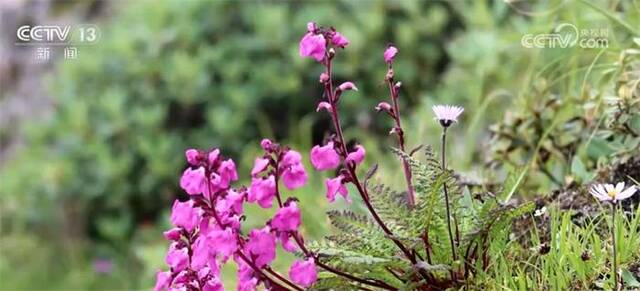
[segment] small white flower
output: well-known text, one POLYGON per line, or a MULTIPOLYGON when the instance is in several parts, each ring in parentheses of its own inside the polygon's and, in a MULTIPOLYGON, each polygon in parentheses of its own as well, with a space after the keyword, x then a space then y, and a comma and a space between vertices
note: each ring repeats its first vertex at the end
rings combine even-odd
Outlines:
POLYGON ((591 187, 589 193, 601 201, 610 201, 615 202, 623 200, 633 195, 637 190, 635 186, 631 186, 625 190, 625 182, 620 182, 615 185, 611 184, 597 184, 591 187))
POLYGON ((538 217, 544 215, 547 211, 547 210, 546 206, 541 207, 543 208, 538 209, 534 212, 534 216, 538 217))
POLYGON ((439 121, 443 127, 447 127, 453 123, 458 121, 457 118, 464 110, 462 107, 449 105, 436 105, 432 107, 432 108, 436 116, 435 119, 439 121))

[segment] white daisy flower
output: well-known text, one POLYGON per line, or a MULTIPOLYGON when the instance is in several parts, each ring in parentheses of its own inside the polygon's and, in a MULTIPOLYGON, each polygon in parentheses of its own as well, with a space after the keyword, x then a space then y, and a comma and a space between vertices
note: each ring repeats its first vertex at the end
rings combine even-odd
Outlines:
POLYGON ((589 193, 601 201, 610 201, 615 202, 623 200, 633 195, 637 190, 635 186, 631 186, 625 190, 625 182, 620 182, 615 185, 611 184, 597 184, 591 187, 589 193))
POLYGON ((436 116, 435 119, 438 120, 443 127, 449 127, 453 122, 457 122, 458 117, 464 110, 462 107, 449 105, 436 105, 432 107, 432 108, 436 116))
POLYGON ((547 210, 546 206, 541 207, 543 208, 538 209, 534 212, 534 216, 538 217, 544 215, 547 211, 547 210))

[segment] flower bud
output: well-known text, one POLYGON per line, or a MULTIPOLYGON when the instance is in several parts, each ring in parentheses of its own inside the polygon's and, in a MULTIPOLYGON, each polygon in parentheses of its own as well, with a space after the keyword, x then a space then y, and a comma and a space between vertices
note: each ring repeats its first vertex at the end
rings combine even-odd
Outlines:
POLYGON ((176 241, 180 240, 181 236, 181 228, 176 227, 164 232, 163 234, 166 239, 172 241, 176 241))
POLYGON ((381 102, 375 107, 376 111, 380 112, 381 111, 385 111, 389 112, 391 109, 391 105, 389 103, 385 102, 381 102))
POLYGON ((333 35, 332 38, 332 44, 338 47, 344 48, 349 44, 349 40, 341 34, 340 33, 336 31, 333 35))
POLYGON ((197 149, 187 149, 185 153, 188 163, 193 166, 197 165, 199 161, 198 161, 200 154, 197 149))
POLYGON ((331 106, 328 102, 321 101, 317 106, 316 111, 317 113, 323 109, 330 111, 332 107, 331 106))
POLYGON ((208 154, 208 160, 209 164, 213 165, 218 160, 220 152, 219 149, 212 149, 208 154))
POLYGON ((315 22, 308 22, 307 25, 307 31, 310 32, 315 32, 317 28, 317 27, 315 22))
POLYGON ((325 83, 329 81, 329 75, 324 72, 320 74, 319 81, 321 83, 325 83))
POLYGON ((388 46, 383 55, 384 59, 386 63, 392 63, 395 57, 398 52, 398 50, 396 47, 392 46, 388 46))
POLYGON ((331 48, 328 50, 329 58, 333 58, 335 56, 335 52, 336 53, 334 48, 331 48))
POLYGON ((343 91, 350 90, 358 91, 358 89, 355 85, 354 83, 350 82, 343 82, 338 88, 339 91, 343 91))
POLYGON ((269 141, 271 140, 264 138, 261 142, 261 147, 267 152, 271 150, 272 141, 269 141))

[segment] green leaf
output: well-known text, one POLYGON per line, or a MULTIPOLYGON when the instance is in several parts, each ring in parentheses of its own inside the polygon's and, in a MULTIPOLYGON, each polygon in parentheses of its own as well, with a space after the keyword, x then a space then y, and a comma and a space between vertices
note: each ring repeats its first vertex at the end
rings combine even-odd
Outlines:
POLYGON ((518 188, 524 181, 529 168, 529 166, 517 169, 510 172, 505 181, 503 186, 503 190, 499 196, 499 200, 501 200, 503 204, 506 204, 516 192, 518 188))
POLYGON ((595 173, 589 172, 578 156, 574 156, 572 160, 571 167, 571 172, 574 177, 578 178, 578 181, 582 182, 587 181, 589 181, 593 179, 595 175, 595 173))
POLYGON ((622 272, 622 278, 625 283, 625 284, 627 287, 638 288, 640 287, 640 283, 631 272, 627 269, 623 269, 622 272))

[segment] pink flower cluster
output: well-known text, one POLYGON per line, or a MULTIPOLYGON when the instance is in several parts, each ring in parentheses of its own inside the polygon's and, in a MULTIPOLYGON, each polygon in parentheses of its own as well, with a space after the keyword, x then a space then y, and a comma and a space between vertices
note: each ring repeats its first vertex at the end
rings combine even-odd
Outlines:
MULTIPOLYGON (((341 157, 338 153, 341 149, 336 146, 336 141, 329 141, 323 146, 315 145, 311 151, 311 162, 314 168, 319 171, 332 170, 337 169, 341 162, 341 157)), ((329 202, 334 202, 337 194, 341 195, 347 201, 351 203, 345 183, 349 182, 349 173, 345 171, 341 171, 336 177, 326 179, 325 183, 327 188, 326 192, 326 196, 329 202)), ((345 162, 348 166, 354 166, 360 164, 364 159, 366 151, 362 145, 356 145, 354 151, 350 152, 346 155, 345 162)))
MULTIPOLYGON (((165 259, 170 270, 157 273, 155 290, 224 290, 220 277, 220 267, 232 259, 237 266, 237 278, 238 290, 254 290, 262 283, 266 289, 283 289, 280 283, 267 273, 273 272, 269 266, 274 261, 278 242, 287 252, 298 252, 300 247, 304 248, 303 238, 298 232, 301 222, 301 213, 295 198, 283 201, 278 189, 279 180, 290 190, 304 186, 307 181, 307 175, 299 153, 265 139, 261 144, 266 154, 256 159, 251 175, 252 179, 250 187, 231 188, 231 183, 238 180, 235 164, 231 159, 223 160, 218 149, 203 151, 192 149, 186 150, 186 157, 189 167, 184 171, 180 181, 181 188, 190 195, 190 199, 183 202, 176 200, 172 208, 171 223, 175 226, 163 234, 171 243, 165 259), (278 202, 278 209, 273 217, 263 227, 250 230, 248 235, 244 235, 241 226, 244 214, 243 203, 256 203, 264 208, 272 208, 274 197, 278 202)), ((314 257, 309 256, 304 260, 297 260, 290 267, 287 283, 297 287, 309 287, 318 279, 314 257)))
MULTIPOLYGON (((260 144, 265 154, 256 158, 251 173, 251 181, 248 187, 232 187, 233 182, 239 180, 234 161, 230 159, 223 159, 218 149, 206 151, 190 149, 185 152, 188 165, 180 180, 180 186, 189 196, 190 200, 174 202, 170 219, 174 227, 163 234, 171 243, 165 259, 170 270, 158 272, 155 290, 201 290, 212 291, 224 289, 220 277, 220 268, 232 260, 237 265, 237 290, 256 290, 260 284, 267 290, 301 289, 311 287, 317 280, 317 266, 335 274, 356 280, 361 283, 377 287, 388 285, 351 276, 319 261, 318 256, 305 248, 303 236, 298 231, 301 224, 301 214, 296 198, 290 197, 284 201, 280 191, 280 181, 289 191, 305 186, 308 177, 299 152, 264 139, 260 144), (262 226, 245 232, 242 227, 245 203, 255 203, 263 208, 272 208, 277 202, 277 209, 273 217, 262 226), (276 249, 279 244, 287 252, 302 254, 305 260, 295 260, 289 269, 288 279, 271 269, 270 264, 276 259, 276 249)), ((332 203, 338 194, 350 203, 346 183, 353 183, 363 198, 369 197, 356 175, 356 169, 365 159, 366 149, 360 144, 348 148, 341 131, 337 109, 341 95, 345 92, 359 90, 353 82, 345 82, 333 88, 330 65, 337 48, 345 48, 350 42, 333 28, 317 27, 315 23, 309 23, 305 34, 300 42, 300 55, 323 63, 327 69, 319 78, 328 93, 325 100, 318 103, 317 111, 323 110, 330 114, 337 132, 322 145, 316 145, 311 149, 310 158, 312 166, 319 171, 336 170, 336 176, 326 179, 326 197, 332 203)), ((384 55, 386 62, 391 62, 396 53, 390 51, 384 55)), ((373 211, 371 205, 365 200, 369 210, 373 211)))
POLYGON ((333 27, 325 28, 318 27, 314 22, 309 22, 307 25, 307 33, 305 34, 300 42, 299 47, 300 56, 313 58, 319 62, 325 60, 329 45, 341 48, 345 48, 349 44, 349 40, 340 33, 336 31, 333 27))
MULTIPOLYGON (((330 61, 333 57, 335 53, 335 48, 344 48, 350 43, 342 34, 338 32, 332 27, 327 28, 319 27, 313 22, 307 23, 307 31, 299 43, 301 57, 313 57, 317 62, 330 61)), ((352 151, 348 152, 341 137, 335 136, 324 145, 317 145, 312 148, 310 156, 313 167, 319 171, 334 170, 338 168, 344 160, 345 166, 353 169, 364 160, 366 151, 362 145, 356 145, 352 151)), ((343 167, 335 177, 326 179, 326 197, 331 202, 335 201, 336 195, 341 195, 346 201, 351 202, 345 184, 352 181, 352 176, 348 168, 343 167)), ((350 90, 357 91, 358 89, 353 82, 348 81, 341 84, 324 100, 318 103, 316 111, 320 111, 324 110, 333 116, 337 116, 337 108, 339 99, 343 92, 350 90)), ((327 91, 331 86, 331 71, 322 72, 319 79, 327 91)))

